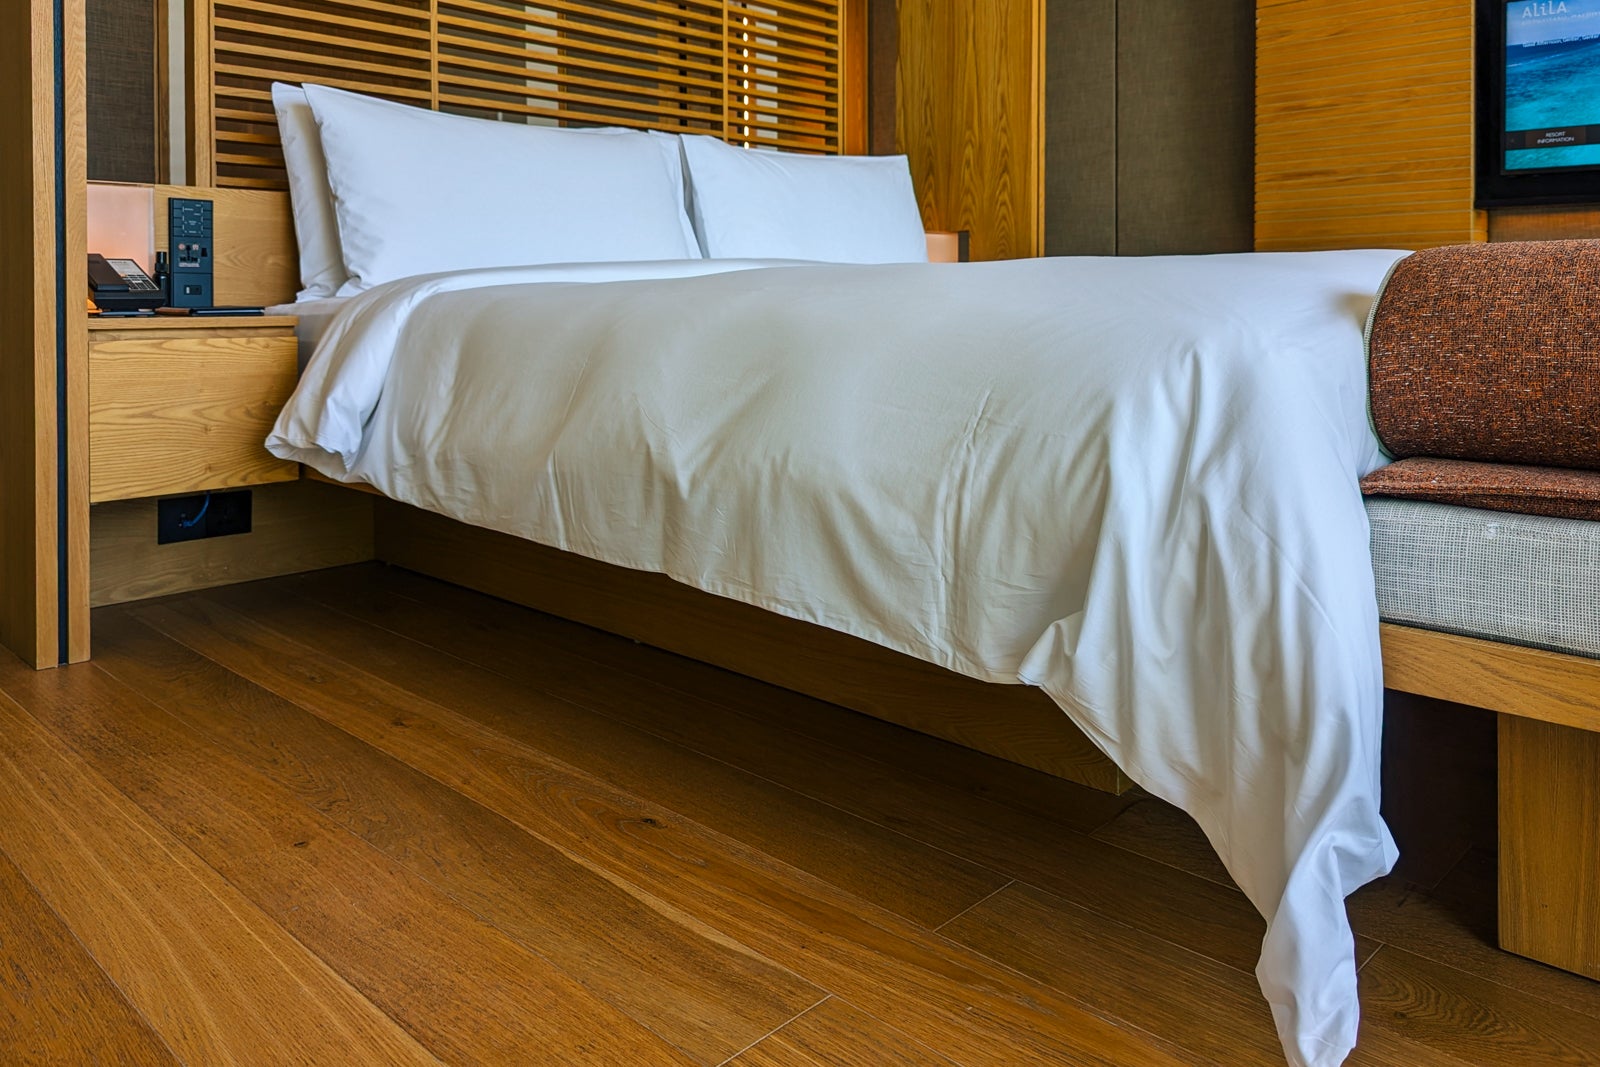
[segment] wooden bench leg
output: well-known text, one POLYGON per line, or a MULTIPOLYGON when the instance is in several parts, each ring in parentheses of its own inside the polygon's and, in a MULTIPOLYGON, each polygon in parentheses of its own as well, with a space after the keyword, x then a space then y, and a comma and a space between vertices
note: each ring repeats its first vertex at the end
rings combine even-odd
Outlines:
POLYGON ((1600 734, 1513 715, 1499 715, 1499 936, 1502 949, 1600 980, 1600 734))

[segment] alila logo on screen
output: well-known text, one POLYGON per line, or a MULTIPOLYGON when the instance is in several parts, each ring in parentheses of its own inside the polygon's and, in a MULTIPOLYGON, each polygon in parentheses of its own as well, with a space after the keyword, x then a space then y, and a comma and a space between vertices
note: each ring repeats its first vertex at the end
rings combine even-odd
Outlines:
POLYGON ((1568 9, 1565 0, 1542 0, 1542 2, 1528 3, 1523 6, 1521 17, 1525 19, 1546 16, 1568 14, 1568 9))

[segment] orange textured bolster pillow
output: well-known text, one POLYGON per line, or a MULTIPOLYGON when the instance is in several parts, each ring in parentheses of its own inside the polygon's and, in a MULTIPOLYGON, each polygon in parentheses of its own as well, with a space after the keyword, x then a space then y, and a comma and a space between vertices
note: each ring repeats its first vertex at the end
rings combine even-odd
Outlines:
POLYGON ((1423 456, 1600 470, 1600 239, 1451 246, 1421 251, 1399 261, 1378 298, 1368 332, 1371 413, 1374 429, 1394 457, 1423 456))

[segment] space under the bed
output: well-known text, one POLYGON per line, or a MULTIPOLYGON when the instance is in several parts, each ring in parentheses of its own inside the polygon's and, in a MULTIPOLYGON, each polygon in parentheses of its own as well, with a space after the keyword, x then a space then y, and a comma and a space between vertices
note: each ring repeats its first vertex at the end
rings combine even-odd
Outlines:
POLYGON ((377 500, 376 553, 380 560, 618 634, 800 692, 1088 786, 1119 794, 1132 784, 1040 690, 1028 686, 987 684, 843 633, 788 618, 697 590, 658 574, 630 570, 477 528, 388 500, 377 500))
MULTIPOLYGON (((692 589, 660 575, 627 570, 477 528, 380 498, 376 526, 376 556, 387 562, 762 679, 1104 791, 1123 792, 1132 783, 1037 689, 979 682, 855 638, 692 589)), ((1600 661, 1386 623, 1382 627, 1386 686, 1400 691, 1487 708, 1500 712, 1500 942, 1503 948, 1595 979, 1600 973, 1600 661)))

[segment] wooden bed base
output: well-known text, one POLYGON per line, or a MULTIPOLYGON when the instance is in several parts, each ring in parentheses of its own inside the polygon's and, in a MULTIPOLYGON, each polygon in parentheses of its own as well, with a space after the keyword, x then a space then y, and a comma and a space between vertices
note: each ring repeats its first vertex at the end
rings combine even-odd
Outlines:
MULTIPOLYGON (((378 559, 793 689, 1024 765, 1111 792, 1122 792, 1131 783, 1043 694, 1032 688, 982 683, 858 639, 695 590, 664 577, 603 564, 380 499, 377 503, 376 550, 378 559)), ((1382 630, 1386 684, 1390 689, 1499 711, 1500 943, 1504 949, 1600 980, 1600 732, 1600 661, 1384 623, 1382 630)))
POLYGON ((380 498, 376 518, 376 554, 380 560, 735 671, 1102 790, 1120 794, 1132 783, 1037 688, 980 682, 858 638, 694 589, 659 574, 633 571, 464 524, 380 498))

